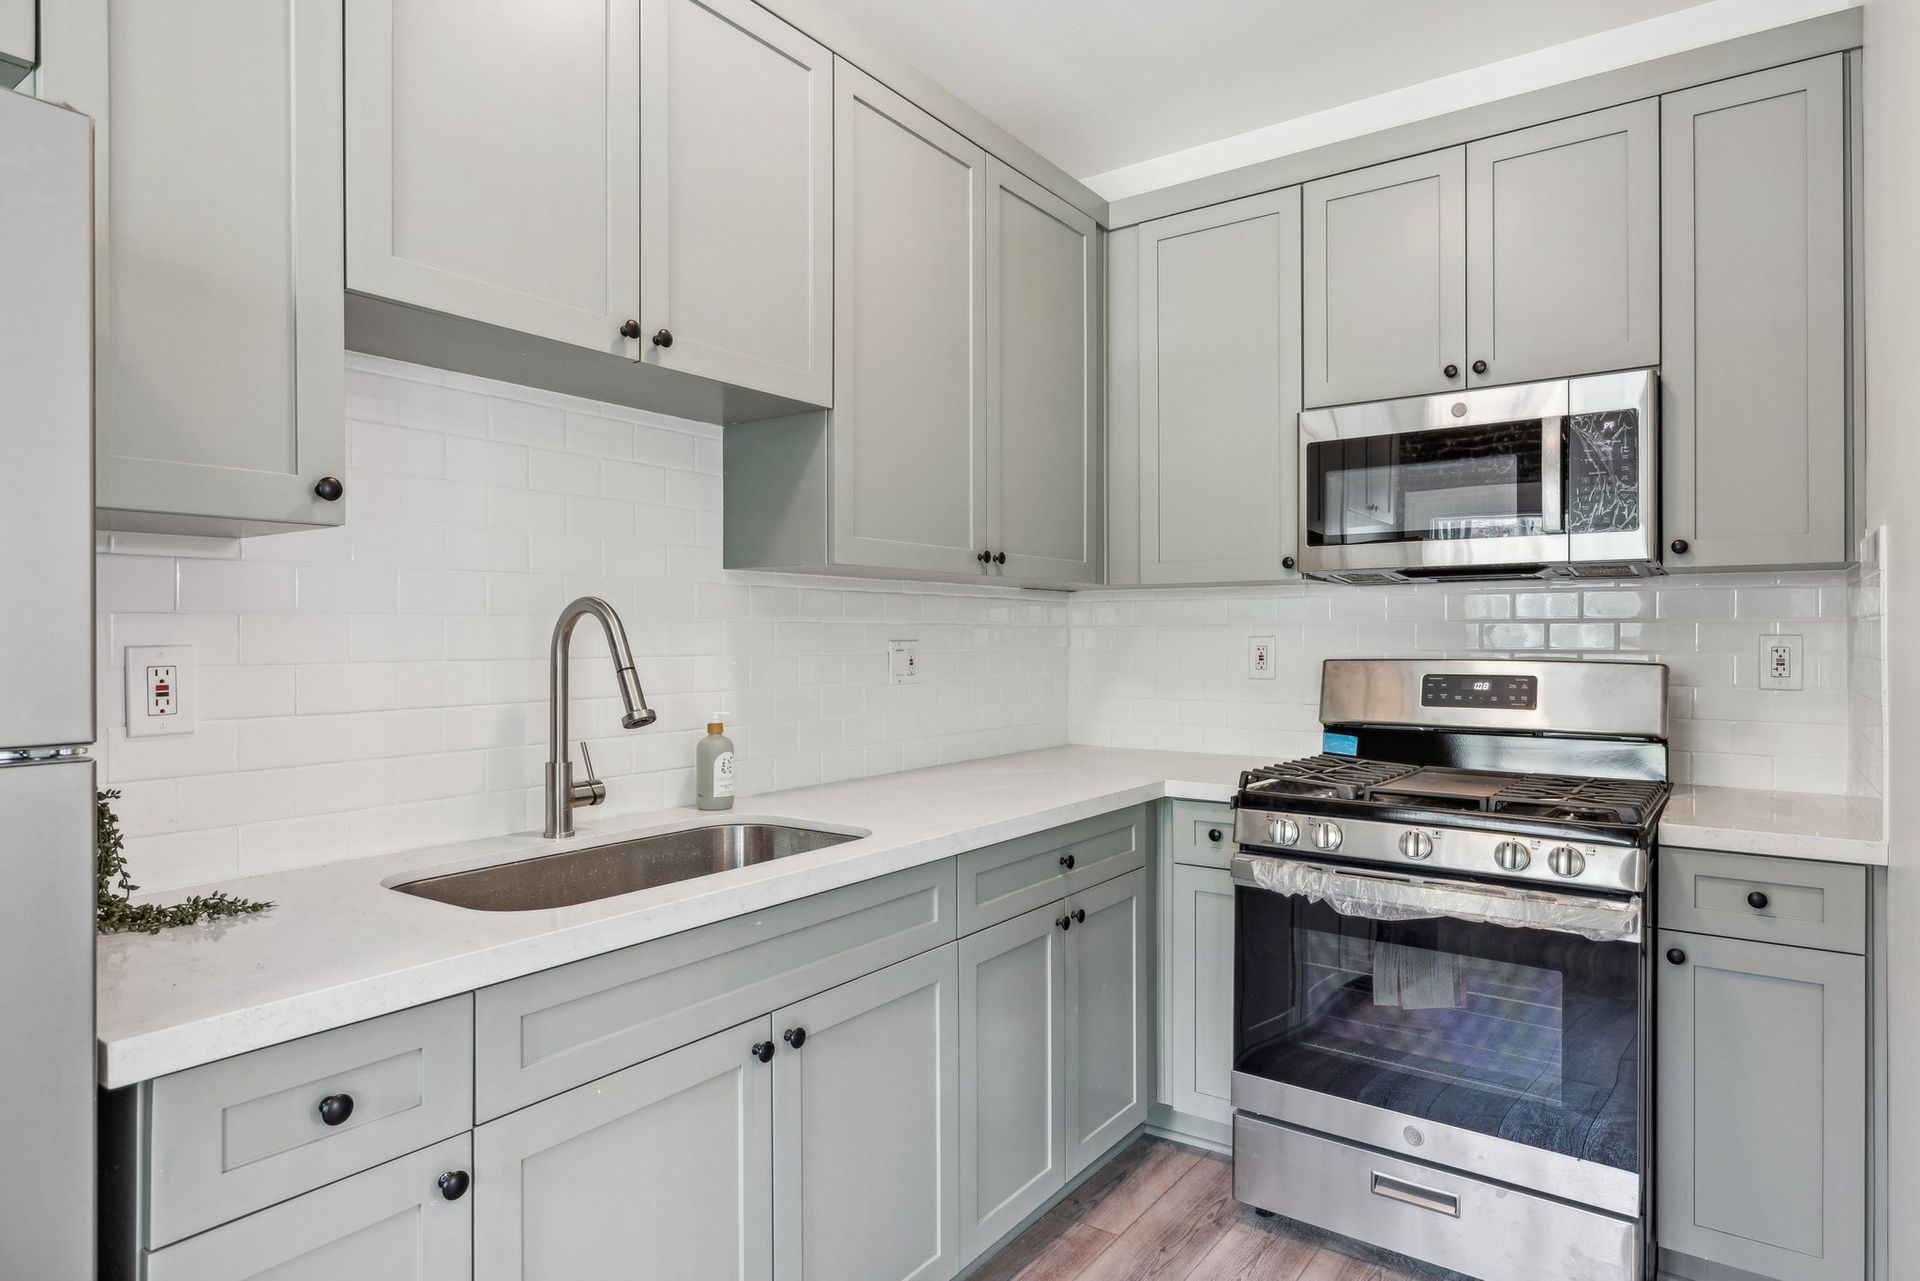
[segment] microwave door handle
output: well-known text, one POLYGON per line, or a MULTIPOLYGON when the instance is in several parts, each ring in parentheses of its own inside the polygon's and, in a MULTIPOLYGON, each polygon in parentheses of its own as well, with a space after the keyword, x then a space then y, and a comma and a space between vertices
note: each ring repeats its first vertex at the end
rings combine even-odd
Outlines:
POLYGON ((1541 480, 1542 532, 1548 534, 1566 534, 1566 499, 1563 416, 1545 416, 1541 421, 1541 480))

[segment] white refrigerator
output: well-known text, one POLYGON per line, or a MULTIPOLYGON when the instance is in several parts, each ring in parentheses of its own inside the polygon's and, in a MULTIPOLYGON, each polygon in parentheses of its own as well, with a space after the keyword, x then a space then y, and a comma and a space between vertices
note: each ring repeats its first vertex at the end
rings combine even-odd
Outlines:
POLYGON ((92 436, 92 126, 87 116, 0 89, 0 1278, 81 1279, 94 1276, 95 1196, 93 793, 94 683, 92 436))

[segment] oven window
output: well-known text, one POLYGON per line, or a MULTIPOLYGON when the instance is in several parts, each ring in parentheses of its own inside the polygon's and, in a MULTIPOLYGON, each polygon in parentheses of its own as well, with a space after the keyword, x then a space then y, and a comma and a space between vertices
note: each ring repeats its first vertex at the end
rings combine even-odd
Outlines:
POLYGON ((1639 1170, 1639 945, 1449 919, 1385 922, 1345 916, 1324 905, 1244 887, 1237 890, 1236 1071, 1630 1171, 1639 1170))
POLYGON ((1543 531, 1541 420, 1435 430, 1310 443, 1306 451, 1308 543, 1319 546, 1540 535, 1543 531))

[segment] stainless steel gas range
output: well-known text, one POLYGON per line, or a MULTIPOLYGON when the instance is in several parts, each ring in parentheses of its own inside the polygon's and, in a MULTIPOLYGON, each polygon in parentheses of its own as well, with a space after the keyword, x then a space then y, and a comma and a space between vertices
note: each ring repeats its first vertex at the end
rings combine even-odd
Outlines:
POLYGON ((1488 1281, 1642 1281, 1647 1259, 1650 979, 1646 897, 1656 824, 1667 797, 1666 668, 1630 662, 1335 660, 1324 665, 1321 701, 1324 753, 1243 774, 1235 803, 1235 1182, 1240 1201, 1488 1281))

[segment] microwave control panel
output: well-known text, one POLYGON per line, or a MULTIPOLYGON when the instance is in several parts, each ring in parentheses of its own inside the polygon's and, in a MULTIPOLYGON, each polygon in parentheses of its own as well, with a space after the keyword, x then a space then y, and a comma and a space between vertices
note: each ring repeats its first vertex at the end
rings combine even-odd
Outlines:
POLYGON ((1538 704, 1538 679, 1533 676, 1491 676, 1427 673, 1422 678, 1421 702, 1423 706, 1534 710, 1538 704))

